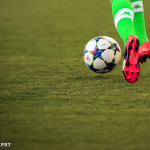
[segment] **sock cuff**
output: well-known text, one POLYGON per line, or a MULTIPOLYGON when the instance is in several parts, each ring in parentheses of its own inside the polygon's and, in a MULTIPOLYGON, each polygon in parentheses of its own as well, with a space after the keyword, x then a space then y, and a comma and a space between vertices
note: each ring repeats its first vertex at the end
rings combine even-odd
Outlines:
POLYGON ((144 11, 143 8, 143 2, 141 1, 133 1, 135 2, 131 2, 131 4, 133 8, 134 13, 137 12, 143 12, 144 11))
POLYGON ((133 11, 131 9, 127 8, 122 8, 124 9, 121 9, 116 13, 114 21, 115 21, 115 25, 117 29, 117 26, 120 20, 124 18, 128 18, 132 19, 133 22, 134 15, 133 11))

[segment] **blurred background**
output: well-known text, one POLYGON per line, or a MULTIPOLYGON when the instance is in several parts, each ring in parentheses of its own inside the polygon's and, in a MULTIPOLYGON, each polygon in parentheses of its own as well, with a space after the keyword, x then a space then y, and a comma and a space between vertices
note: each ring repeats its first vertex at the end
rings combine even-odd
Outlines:
MULTIPOLYGON (((67 150, 100 150, 112 149, 144 150, 150 148, 149 141, 150 138, 149 133, 150 129, 149 125, 150 121, 149 117, 150 113, 149 106, 149 89, 150 63, 148 62, 141 67, 141 77, 138 83, 131 86, 124 79, 122 72, 122 60, 115 71, 109 74, 103 75, 98 75, 88 70, 83 61, 83 51, 87 42, 94 37, 102 35, 109 36, 115 39, 120 45, 123 53, 124 49, 123 42, 116 31, 113 20, 111 6, 109 0, 97 0, 93 1, 89 0, 0 0, 0 143, 12 143, 9 149, 28 150, 34 149, 67 150)), ((148 37, 150 37, 150 13, 149 8, 150 4, 150 0, 144 0, 145 18, 148 37)))

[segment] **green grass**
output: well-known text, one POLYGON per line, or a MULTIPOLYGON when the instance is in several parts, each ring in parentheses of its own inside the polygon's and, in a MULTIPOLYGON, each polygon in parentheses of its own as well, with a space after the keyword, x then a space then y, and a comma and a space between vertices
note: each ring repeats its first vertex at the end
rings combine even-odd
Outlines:
MULTIPOLYGON (((110 73, 101 75, 91 72, 85 65, 82 58, 84 46, 90 39, 99 35, 107 35, 117 40, 123 50, 123 43, 116 30, 114 25, 109 1, 95 0, 96 1, 84 0, 57 0, 53 1, 43 0, 28 0, 24 1, 14 0, 1 0, 0 3, 0 142, 12 142, 11 148, 4 149, 25 150, 119 150, 146 150, 150 149, 149 138, 150 140, 150 77, 150 62, 141 65, 141 73, 139 81, 134 84, 127 83, 122 74, 122 60, 118 67, 110 73)), ((149 38, 150 36, 149 23, 149 1, 144 1, 146 25, 149 38)))

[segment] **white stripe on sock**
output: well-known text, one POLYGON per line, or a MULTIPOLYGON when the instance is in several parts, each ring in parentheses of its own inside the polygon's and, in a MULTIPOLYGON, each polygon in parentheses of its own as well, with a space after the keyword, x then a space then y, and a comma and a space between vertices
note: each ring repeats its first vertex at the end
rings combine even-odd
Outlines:
POLYGON ((114 21, 115 21, 115 25, 117 29, 118 22, 122 19, 125 18, 129 18, 133 20, 134 16, 134 15, 133 11, 127 8, 122 8, 124 9, 119 10, 116 15, 114 21), (126 12, 127 12, 127 13, 126 14, 126 12), (129 13, 129 14, 128 15, 128 13, 129 13))
POLYGON ((133 8, 134 13, 135 12, 139 12, 143 11, 143 2, 141 1, 134 1, 136 2, 132 2, 131 4, 133 8))

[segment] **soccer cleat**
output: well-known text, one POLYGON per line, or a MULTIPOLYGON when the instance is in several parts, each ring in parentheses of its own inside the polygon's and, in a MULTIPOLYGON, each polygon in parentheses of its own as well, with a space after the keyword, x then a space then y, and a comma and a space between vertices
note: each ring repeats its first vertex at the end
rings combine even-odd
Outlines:
POLYGON ((150 42, 148 41, 146 41, 141 44, 143 45, 139 47, 139 61, 142 63, 147 61, 145 60, 149 57, 150 59, 150 42))
POLYGON ((134 36, 135 35, 130 35, 127 40, 125 50, 124 56, 123 67, 123 73, 127 81, 131 83, 135 83, 138 80, 140 72, 139 62, 138 58, 139 54, 139 41, 138 37, 134 36))

